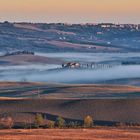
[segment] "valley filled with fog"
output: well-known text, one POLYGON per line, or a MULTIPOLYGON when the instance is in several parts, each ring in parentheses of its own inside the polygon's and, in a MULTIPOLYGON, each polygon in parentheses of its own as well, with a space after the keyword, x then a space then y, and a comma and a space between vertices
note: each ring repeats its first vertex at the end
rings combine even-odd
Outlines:
MULTIPOLYGON (((84 84, 89 83, 87 84, 98 83, 104 84, 108 83, 121 84, 136 85, 140 86, 140 66, 139 64, 131 65, 117 65, 111 68, 97 69, 62 69, 62 65, 50 64, 40 64, 34 65, 36 64, 32 64, 28 65, 24 65, 6 66, 0 66, 0 81, 20 81, 39 82, 60 83, 80 83, 84 84)), ((112 63, 115 64, 120 63, 124 61, 131 61, 140 62, 140 53, 43 53, 38 53, 35 55, 45 56, 51 58, 61 59, 62 60, 68 62, 90 63, 94 63, 93 62, 97 63, 108 64, 112 63)))

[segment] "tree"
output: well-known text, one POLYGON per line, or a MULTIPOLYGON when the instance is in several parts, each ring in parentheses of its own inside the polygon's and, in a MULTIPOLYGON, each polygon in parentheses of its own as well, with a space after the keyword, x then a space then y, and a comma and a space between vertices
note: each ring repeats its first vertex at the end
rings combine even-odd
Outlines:
POLYGON ((43 125, 44 121, 43 116, 40 114, 36 114, 35 119, 35 125, 38 127, 42 125, 43 125))
POLYGON ((2 128, 11 129, 13 125, 13 119, 10 117, 4 117, 0 119, 0 128, 2 128))
POLYGON ((84 127, 85 127, 89 128, 93 126, 93 118, 90 116, 86 116, 84 119, 84 127))
POLYGON ((47 121, 47 127, 50 128, 54 128, 55 126, 55 122, 53 121, 47 121))
POLYGON ((56 120, 56 123, 59 128, 63 128, 65 125, 65 121, 62 117, 58 117, 56 120))

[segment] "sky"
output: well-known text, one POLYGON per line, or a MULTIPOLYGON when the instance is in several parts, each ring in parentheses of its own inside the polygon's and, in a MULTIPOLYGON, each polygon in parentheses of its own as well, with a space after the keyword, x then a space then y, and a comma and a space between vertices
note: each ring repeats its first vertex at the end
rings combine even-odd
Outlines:
POLYGON ((67 23, 100 23, 104 22, 121 23, 133 23, 137 24, 140 23, 140 0, 0 0, 0 21, 24 22, 45 22, 50 23, 54 22, 56 23, 60 22, 67 23))

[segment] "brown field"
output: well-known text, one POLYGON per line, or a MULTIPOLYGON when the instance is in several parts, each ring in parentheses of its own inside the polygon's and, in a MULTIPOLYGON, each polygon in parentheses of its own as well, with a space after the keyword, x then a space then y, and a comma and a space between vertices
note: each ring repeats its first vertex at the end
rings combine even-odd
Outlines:
POLYGON ((0 82, 0 97, 5 97, 7 97, 7 93, 13 92, 10 95, 10 97, 14 97, 14 95, 17 91, 18 93, 18 97, 23 97, 21 96, 27 97, 31 97, 32 94, 35 93, 38 88, 39 88, 41 96, 46 97, 48 98, 46 99, 74 99, 72 98, 81 99, 93 99, 101 97, 126 97, 130 94, 133 98, 135 94, 139 97, 140 87, 132 86, 126 86, 116 85, 104 84, 100 85, 94 84, 59 84, 43 83, 39 83, 21 82, 0 82), (6 93, 2 96, 1 95, 1 93, 6 93))
POLYGON ((31 82, 0 82, 0 90, 2 88, 6 89, 10 88, 14 88, 21 87, 19 88, 24 87, 22 88, 26 87, 35 86, 45 85, 43 83, 35 82, 29 83, 31 82))
POLYGON ((140 88, 131 86, 101 85, 69 85, 65 84, 29 83, 23 82, 19 83, 9 82, 0 82, 0 95, 11 95, 11 97, 1 96, 0 101, 0 116, 6 114, 13 118, 15 128, 23 123, 28 124, 34 124, 35 115, 38 113, 42 114, 47 120, 55 121, 58 116, 62 116, 66 121, 66 122, 73 121, 83 122, 84 117, 88 115, 92 116, 94 119, 94 123, 96 127, 92 129, 31 129, 33 130, 22 129, 0 130, 0 140, 140 140, 140 131, 139 127, 140 121, 140 101, 139 96, 140 88), (40 90, 40 97, 34 96, 36 97, 29 98, 28 95, 33 94, 39 86, 40 90), (121 124, 130 123, 132 124, 129 127, 124 125, 120 127, 101 127, 104 126, 116 126, 116 123, 123 123, 121 124), (120 98, 126 94, 129 98, 120 98), (112 98, 101 98, 106 96, 107 97, 114 97, 112 98), (15 98, 18 94, 20 98, 15 98), (26 95, 26 97, 22 97, 22 95, 26 95), (136 96, 136 98, 132 98, 132 97, 136 96))
POLYGON ((24 121, 29 122, 30 120, 34 121, 34 115, 37 113, 41 113, 45 115, 47 119, 55 121, 57 116, 61 116, 68 120, 82 120, 85 116, 89 115, 93 116, 95 121, 120 122, 127 122, 140 123, 140 100, 138 99, 115 99, 117 100, 109 99, 80 99, 23 99, 17 100, 19 99, 7 100, 5 99, 0 101, 0 114, 8 113, 14 120, 15 124, 20 123, 24 121))
POLYGON ((47 32, 52 33, 54 33, 66 35, 76 35, 76 33, 72 32, 68 32, 67 30, 67 32, 55 29, 49 29, 45 30, 44 28, 44 30, 39 28, 34 25, 28 24, 24 23, 26 24, 20 24, 16 23, 15 22, 14 27, 26 29, 37 31, 47 32))
POLYGON ((140 138, 140 129, 128 129, 110 128, 97 128, 93 129, 48 129, 26 130, 0 130, 0 140, 139 140, 140 138))

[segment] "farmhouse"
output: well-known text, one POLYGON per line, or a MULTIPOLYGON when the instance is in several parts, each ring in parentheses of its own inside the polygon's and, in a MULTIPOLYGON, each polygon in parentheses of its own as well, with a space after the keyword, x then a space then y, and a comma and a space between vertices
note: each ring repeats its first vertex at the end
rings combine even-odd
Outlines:
POLYGON ((62 64, 62 68, 80 68, 80 63, 74 62, 69 62, 65 64, 62 64))

